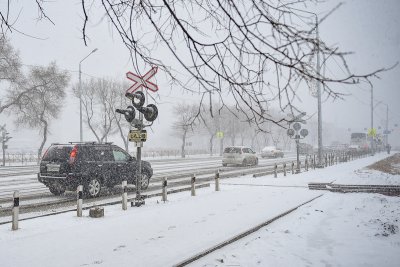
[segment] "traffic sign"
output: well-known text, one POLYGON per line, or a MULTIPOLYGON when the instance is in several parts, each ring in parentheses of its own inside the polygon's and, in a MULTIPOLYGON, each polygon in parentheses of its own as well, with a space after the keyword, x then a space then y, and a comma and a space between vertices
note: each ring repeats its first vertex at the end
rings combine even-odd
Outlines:
POLYGON ((375 137, 376 135, 376 129, 375 128, 372 128, 368 129, 368 136, 371 137, 375 137))
POLYGON ((216 134, 217 138, 223 138, 224 137, 224 133, 222 131, 218 131, 216 134))
POLYGON ((142 87, 142 86, 154 92, 158 91, 158 86, 150 81, 151 78, 157 73, 158 67, 156 66, 157 67, 153 67, 143 76, 139 76, 131 72, 126 72, 126 77, 134 82, 135 82, 130 88, 126 90, 126 93, 132 93, 142 87))
POLYGON ((130 130, 129 135, 128 133, 128 138, 130 142, 145 142, 147 139, 147 131, 145 130, 130 130))
POLYGON ((296 115, 290 114, 289 115, 289 121, 292 122, 298 122, 304 124, 306 124, 306 120, 302 119, 305 115, 306 117, 306 112, 301 112, 301 113, 295 116, 296 115))

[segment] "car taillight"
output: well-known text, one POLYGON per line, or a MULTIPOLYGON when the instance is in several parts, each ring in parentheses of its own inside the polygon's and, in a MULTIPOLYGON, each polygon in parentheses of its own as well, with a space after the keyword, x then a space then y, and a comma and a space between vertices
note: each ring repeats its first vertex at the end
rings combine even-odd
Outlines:
POLYGON ((78 149, 77 145, 75 145, 70 153, 69 164, 73 164, 75 161, 78 151, 78 149))
POLYGON ((47 155, 49 149, 48 147, 42 157, 42 159, 45 158, 46 154, 47 155))

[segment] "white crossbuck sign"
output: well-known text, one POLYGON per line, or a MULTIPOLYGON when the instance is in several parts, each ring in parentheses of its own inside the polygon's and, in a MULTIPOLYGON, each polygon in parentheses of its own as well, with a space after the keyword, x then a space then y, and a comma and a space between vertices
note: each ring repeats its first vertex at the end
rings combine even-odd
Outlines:
POLYGON ((156 66, 157 67, 152 67, 143 77, 139 76, 131 72, 126 72, 126 77, 134 82, 135 82, 131 87, 127 89, 126 93, 132 93, 138 89, 142 86, 154 92, 158 91, 158 86, 150 81, 151 78, 157 73, 158 67, 156 66))

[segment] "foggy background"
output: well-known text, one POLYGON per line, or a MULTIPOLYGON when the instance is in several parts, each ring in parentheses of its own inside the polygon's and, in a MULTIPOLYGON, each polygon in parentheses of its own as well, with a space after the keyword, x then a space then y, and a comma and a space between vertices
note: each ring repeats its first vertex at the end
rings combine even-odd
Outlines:
MULTIPOLYGON (((50 135, 45 147, 55 142, 79 141, 79 102, 72 94, 72 86, 78 82, 78 70, 79 62, 94 49, 99 49, 82 63, 82 80, 103 77, 124 81, 126 72, 132 71, 128 51, 121 43, 119 35, 112 31, 106 19, 88 25, 87 32, 89 38, 88 47, 84 46, 82 39, 82 16, 79 1, 67 1, 47 2, 46 13, 54 21, 55 27, 47 21, 37 21, 37 7, 35 1, 26 1, 17 2, 20 6, 17 10, 24 14, 16 22, 14 26, 29 36, 15 32, 9 36, 11 43, 19 53, 25 70, 30 65, 47 65, 52 61, 56 61, 59 67, 68 71, 71 77, 65 105, 59 120, 53 121, 50 127, 50 135)), ((400 33, 399 26, 400 2, 396 0, 354 0, 345 2, 342 6, 320 24, 320 37, 329 45, 338 45, 341 50, 355 53, 346 57, 351 72, 358 74, 372 72, 377 69, 391 66, 400 60, 400 33)), ((365 128, 370 128, 370 88, 368 84, 349 86, 339 84, 332 88, 347 95, 341 100, 326 99, 326 95, 321 96, 323 100, 322 109, 324 144, 329 146, 331 142, 350 143, 350 132, 366 132, 365 128)), ((148 141, 144 144, 145 148, 177 148, 180 144, 180 139, 175 137, 171 128, 174 118, 172 114, 172 106, 178 102, 195 103, 199 99, 198 95, 192 94, 177 88, 171 88, 163 72, 158 72, 153 80, 159 87, 159 92, 150 94, 156 98, 159 111, 159 117, 148 131, 148 141)), ((374 126, 380 132, 385 128, 386 112, 386 104, 389 105, 389 130, 394 130, 388 139, 392 146, 400 145, 400 127, 394 127, 395 123, 400 125, 399 88, 400 67, 392 70, 381 74, 379 80, 373 78, 374 92, 374 126)), ((8 143, 9 151, 37 151, 40 141, 39 132, 15 128, 12 118, 2 113, 0 117, 0 125, 7 124, 7 130, 13 138, 8 143)), ((317 120, 317 99, 311 96, 308 88, 302 88, 298 93, 299 97, 294 104, 306 112, 309 118, 317 120)), ((315 10, 309 10, 324 15, 337 5, 340 1, 328 1, 315 10)), ((330 76, 337 77, 345 74, 343 69, 331 64, 325 70, 330 76)), ((207 139, 192 138, 188 140, 195 147, 207 148, 207 139)), ((96 140, 85 127, 83 135, 85 141, 96 140)), ((120 136, 116 135, 107 139, 121 145, 120 136)), ((312 136, 317 133, 313 131, 305 142, 313 143, 312 136)), ((122 95, 127 88, 121 88, 122 95)))

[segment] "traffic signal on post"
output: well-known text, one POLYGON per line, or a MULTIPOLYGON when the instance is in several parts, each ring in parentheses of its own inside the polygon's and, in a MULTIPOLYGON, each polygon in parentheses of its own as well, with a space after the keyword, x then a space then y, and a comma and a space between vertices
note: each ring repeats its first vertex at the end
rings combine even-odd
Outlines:
POLYGON ((7 135, 9 135, 9 133, 5 131, 5 130, 4 128, 2 134, 1 138, 2 148, 3 150, 8 148, 9 147, 5 144, 13 137, 7 135))
POLYGON ((135 116, 135 108, 141 113, 143 114, 145 119, 150 122, 153 122, 158 116, 158 109, 155 104, 150 104, 145 107, 143 106, 145 102, 145 96, 143 92, 142 91, 138 91, 134 93, 129 93, 129 92, 125 94, 126 97, 131 100, 132 104, 132 106, 128 106, 127 110, 123 110, 117 109, 116 112, 120 113, 125 115, 125 119, 130 123, 134 120, 135 116))
POLYGON ((123 110, 124 109, 116 109, 116 112, 124 115, 126 120, 130 123, 134 120, 135 116, 135 112, 136 114, 134 107, 130 106, 128 106, 127 109, 123 110))

